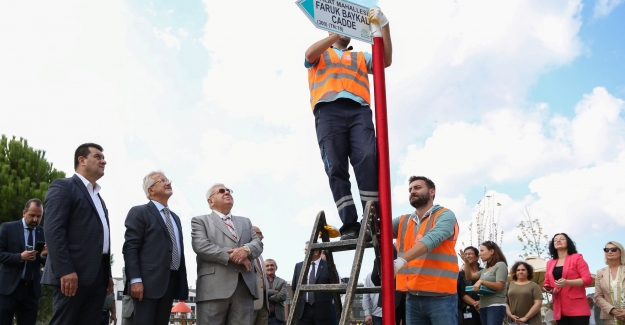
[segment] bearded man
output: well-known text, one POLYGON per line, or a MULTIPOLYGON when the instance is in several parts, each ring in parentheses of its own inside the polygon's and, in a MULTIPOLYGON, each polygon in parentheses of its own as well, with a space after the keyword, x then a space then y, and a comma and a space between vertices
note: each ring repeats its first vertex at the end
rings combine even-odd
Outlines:
POLYGON ((396 291, 407 292, 406 307, 406 324, 417 324, 426 323, 434 325, 457 324, 457 279, 459 270, 455 247, 459 230, 455 214, 449 209, 433 204, 436 192, 435 183, 426 177, 420 176, 411 176, 409 182, 410 204, 416 209, 413 213, 404 215, 393 220, 393 234, 397 241, 398 257, 395 261, 396 285, 396 291))

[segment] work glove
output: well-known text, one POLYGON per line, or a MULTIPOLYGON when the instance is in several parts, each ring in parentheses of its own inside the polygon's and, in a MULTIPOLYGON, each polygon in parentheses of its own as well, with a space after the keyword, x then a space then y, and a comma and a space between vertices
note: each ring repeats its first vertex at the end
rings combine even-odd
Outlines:
POLYGON ((382 27, 386 26, 389 22, 385 15, 384 14, 379 7, 374 7, 369 10, 369 20, 372 22, 379 22, 380 26, 381 27, 382 27))
POLYGON ((398 258, 394 260, 394 274, 396 275, 400 269, 404 267, 404 266, 407 262, 406 260, 400 257, 398 257, 398 258))

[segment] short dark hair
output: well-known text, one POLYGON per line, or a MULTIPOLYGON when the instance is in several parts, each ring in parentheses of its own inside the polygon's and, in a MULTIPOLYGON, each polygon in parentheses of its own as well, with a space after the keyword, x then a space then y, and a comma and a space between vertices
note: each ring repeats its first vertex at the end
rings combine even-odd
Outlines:
POLYGON ((83 144, 82 144, 76 149, 74 157, 74 169, 76 170, 78 167, 79 163, 78 158, 80 157, 84 157, 86 158, 90 152, 90 148, 92 147, 97 149, 102 152, 103 152, 103 148, 99 145, 94 143, 85 143, 83 144))
POLYGON ((554 241, 555 237, 559 235, 563 235, 566 238, 567 242, 567 255, 569 255, 577 253, 576 247, 575 244, 571 238, 565 233, 556 233, 552 238, 552 239, 549 244, 549 253, 553 260, 554 259, 558 259, 558 253, 554 245, 554 241))
POLYGON ((424 176, 411 176, 409 179, 409 184, 417 180, 421 180, 425 182, 428 189, 436 189, 434 182, 428 178, 424 176))
POLYGON ((34 198, 27 201, 24 207, 24 211, 26 211, 30 208, 31 204, 35 204, 35 206, 40 207, 44 204, 42 202, 41 200, 37 198, 34 198))
POLYGON ((503 253, 500 248, 495 242, 491 241, 486 241, 481 244, 481 245, 486 247, 486 248, 490 250, 494 250, 493 254, 491 258, 487 263, 486 261, 486 268, 491 267, 495 265, 495 264, 499 262, 505 262, 503 263, 507 265, 507 261, 504 254, 503 253))
POLYGON ((469 246, 464 249, 465 253, 468 250, 473 250, 473 251, 476 257, 477 256, 479 255, 479 250, 475 247, 473 246, 469 246))
POLYGON ((518 281, 516 274, 517 268, 521 265, 525 266, 527 270, 528 274, 527 279, 532 281, 533 277, 533 273, 534 271, 532 266, 528 263, 524 261, 517 261, 512 267, 510 271, 511 274, 514 281, 518 281))

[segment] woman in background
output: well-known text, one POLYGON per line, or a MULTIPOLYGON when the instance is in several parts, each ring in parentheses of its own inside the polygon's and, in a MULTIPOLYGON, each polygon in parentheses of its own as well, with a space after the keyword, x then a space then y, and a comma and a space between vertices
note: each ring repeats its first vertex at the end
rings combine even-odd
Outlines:
POLYGON ((606 325, 618 324, 614 321, 619 321, 624 325, 625 315, 625 296, 623 290, 625 287, 625 256, 623 253, 623 247, 620 243, 613 241, 609 241, 603 249, 605 256, 605 262, 608 266, 597 271, 597 276, 595 282, 595 292, 594 296, 596 304, 601 310, 600 317, 606 325))
POLYGON ((483 294, 479 302, 479 308, 481 323, 483 325, 501 325, 506 315, 505 293, 504 289, 508 274, 506 258, 497 244, 491 241, 485 241, 480 247, 480 251, 479 255, 482 261, 486 263, 485 268, 475 273, 470 266, 470 261, 464 252, 460 250, 460 255, 464 263, 465 278, 468 280, 476 281, 472 290, 479 293, 481 285, 497 292, 490 294, 483 294))
POLYGON ((533 279, 533 267, 526 262, 520 261, 513 265, 510 272, 514 281, 509 284, 506 294, 506 311, 511 323, 535 325, 542 325, 540 310, 543 298, 540 286, 531 280, 533 279))
POLYGON ((587 263, 583 258, 581 254, 578 254, 574 243, 566 233, 558 233, 551 240, 549 246, 549 252, 552 258, 547 263, 544 285, 545 292, 552 293, 554 317, 558 325, 589 325, 590 312, 586 298, 585 287, 591 284, 592 280, 587 263))
MULTIPOLYGON (((464 269, 461 269, 458 276, 458 283, 457 287, 458 297, 458 325, 477 325, 481 324, 479 310, 479 296, 474 292, 464 290, 468 286, 473 286, 476 282, 468 279, 467 281, 464 269)), ((471 269, 472 273, 476 273, 480 270, 482 270, 478 263, 478 257, 479 253, 478 249, 472 246, 464 248, 464 253, 469 262, 469 266, 471 269)))

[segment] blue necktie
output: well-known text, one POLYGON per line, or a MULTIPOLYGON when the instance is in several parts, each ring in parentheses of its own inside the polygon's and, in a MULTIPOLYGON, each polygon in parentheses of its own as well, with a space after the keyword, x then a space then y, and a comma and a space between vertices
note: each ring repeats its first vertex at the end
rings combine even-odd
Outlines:
MULTIPOLYGON (((33 272, 35 265, 36 261, 26 261, 26 267, 25 271, 24 278, 27 281, 31 281, 33 278, 33 272)), ((33 230, 35 229, 29 228, 28 227, 29 232, 27 245, 31 245, 34 250, 33 235, 33 230)))

